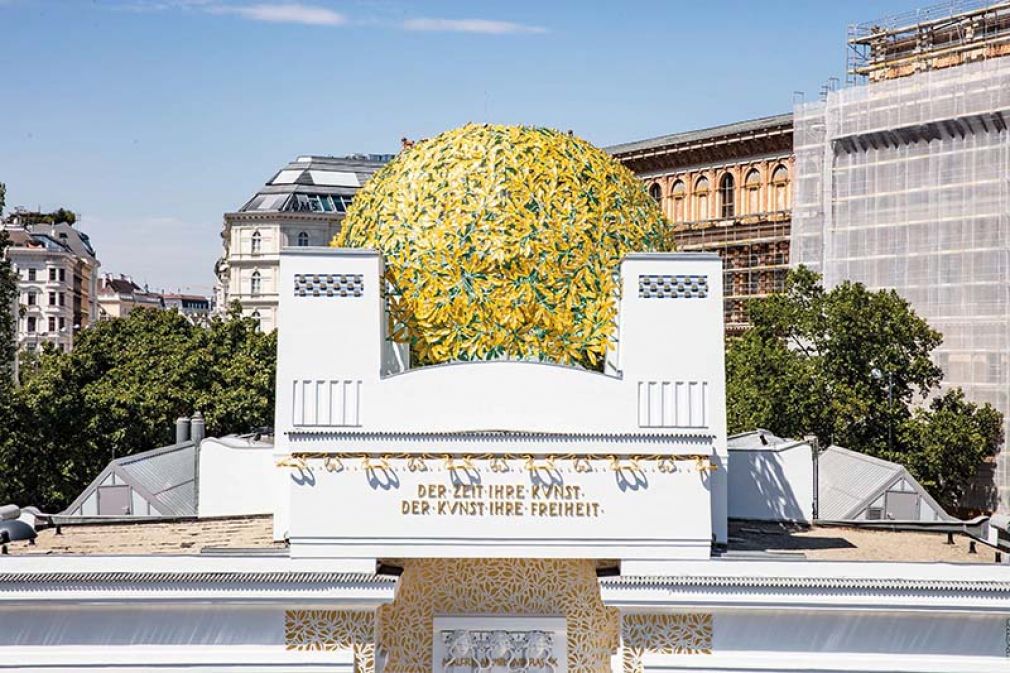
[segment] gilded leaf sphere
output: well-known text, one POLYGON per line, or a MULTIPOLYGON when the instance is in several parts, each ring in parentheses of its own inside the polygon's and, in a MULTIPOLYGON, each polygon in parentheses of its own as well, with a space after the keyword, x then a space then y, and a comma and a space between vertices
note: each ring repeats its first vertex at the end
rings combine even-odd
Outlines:
POLYGON ((413 361, 422 365, 449 361, 500 358, 532 359, 599 368, 616 329, 619 261, 629 252, 665 250, 666 228, 660 209, 633 174, 601 150, 575 136, 546 128, 469 124, 408 147, 372 177, 356 195, 333 246, 375 248, 385 257, 392 339, 410 343, 413 361))

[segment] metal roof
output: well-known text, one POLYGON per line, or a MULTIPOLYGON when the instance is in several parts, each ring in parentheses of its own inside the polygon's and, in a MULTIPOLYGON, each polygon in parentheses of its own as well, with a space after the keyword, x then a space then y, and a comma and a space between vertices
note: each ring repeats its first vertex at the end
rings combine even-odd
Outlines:
POLYGON ((786 125, 792 126, 793 116, 791 112, 782 114, 748 120, 702 129, 666 135, 610 146, 603 149, 613 155, 621 155, 634 152, 701 141, 719 137, 758 131, 771 127, 786 125))
POLYGON ((781 438, 766 430, 760 428, 753 431, 730 436, 727 441, 728 451, 772 451, 777 452, 800 446, 808 445, 806 441, 781 438))
POLYGON ((196 493, 195 486, 196 464, 196 446, 188 441, 114 459, 108 465, 82 492, 63 513, 69 515, 81 506, 87 499, 105 480, 110 474, 116 474, 118 478, 151 504, 163 517, 192 516, 196 514, 196 493))
POLYGON ((903 479, 909 484, 944 518, 949 518, 944 510, 911 475, 904 467, 899 464, 833 445, 820 454, 818 466, 819 476, 819 518, 829 521, 850 519, 857 515, 899 479, 903 479))
POLYGON ((343 212, 346 204, 340 201, 328 205, 321 210, 306 210, 309 204, 297 202, 290 197, 294 195, 336 196, 350 197, 379 169, 387 163, 394 155, 355 155, 347 157, 336 157, 307 155, 300 156, 275 173, 256 194, 240 208, 238 212, 317 212, 321 214, 343 212))
POLYGON ((127 483, 137 486, 151 494, 154 498, 153 504, 165 515, 175 516, 196 515, 195 475, 196 467, 196 446, 191 442, 184 442, 121 458, 115 460, 117 471, 127 483))

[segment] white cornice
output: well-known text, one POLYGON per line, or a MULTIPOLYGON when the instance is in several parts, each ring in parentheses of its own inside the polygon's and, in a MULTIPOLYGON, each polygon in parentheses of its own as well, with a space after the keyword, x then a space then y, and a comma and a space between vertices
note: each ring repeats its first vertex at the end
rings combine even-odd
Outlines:
POLYGON ((34 603, 186 603, 216 601, 232 603, 325 605, 361 609, 373 608, 392 601, 398 578, 367 573, 332 573, 332 563, 324 560, 228 555, 219 556, 27 556, 4 559, 0 566, 0 605, 34 603))
POLYGON ((654 577, 616 577, 600 579, 601 593, 604 603, 624 609, 790 609, 834 610, 980 612, 1010 612, 1010 579, 1004 566, 976 564, 854 562, 794 561, 714 561, 670 563, 670 575, 654 577))

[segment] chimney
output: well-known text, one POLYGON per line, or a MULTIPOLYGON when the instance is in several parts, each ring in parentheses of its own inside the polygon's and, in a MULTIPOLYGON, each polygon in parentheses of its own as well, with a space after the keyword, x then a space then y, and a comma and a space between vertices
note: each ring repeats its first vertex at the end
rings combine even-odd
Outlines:
POLYGON ((184 416, 176 419, 175 424, 175 443, 178 444, 184 443, 190 439, 190 419, 184 416))
POLYGON ((201 412, 196 410, 190 422, 190 438, 193 443, 198 446, 205 436, 205 422, 201 412))

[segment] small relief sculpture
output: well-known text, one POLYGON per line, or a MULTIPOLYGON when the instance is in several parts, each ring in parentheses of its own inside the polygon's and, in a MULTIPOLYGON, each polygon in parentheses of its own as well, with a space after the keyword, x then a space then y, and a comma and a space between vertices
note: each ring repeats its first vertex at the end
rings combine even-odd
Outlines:
POLYGON ((443 639, 446 646, 445 653, 442 664, 444 673, 454 673, 458 671, 472 671, 476 662, 472 635, 469 631, 463 630, 443 632, 443 639))
POLYGON ((554 640, 551 632, 539 631, 509 631, 453 630, 441 632, 445 653, 441 661, 443 673, 555 673, 558 663, 554 651, 554 640))

